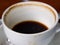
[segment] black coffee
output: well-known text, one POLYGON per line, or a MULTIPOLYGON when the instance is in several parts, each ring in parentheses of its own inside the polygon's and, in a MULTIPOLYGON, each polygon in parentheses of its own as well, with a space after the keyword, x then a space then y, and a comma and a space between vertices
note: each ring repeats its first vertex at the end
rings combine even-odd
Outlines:
POLYGON ((48 27, 41 23, 33 21, 24 21, 26 22, 22 22, 15 25, 12 29, 13 30, 20 33, 31 34, 35 33, 42 32, 48 29, 48 27))

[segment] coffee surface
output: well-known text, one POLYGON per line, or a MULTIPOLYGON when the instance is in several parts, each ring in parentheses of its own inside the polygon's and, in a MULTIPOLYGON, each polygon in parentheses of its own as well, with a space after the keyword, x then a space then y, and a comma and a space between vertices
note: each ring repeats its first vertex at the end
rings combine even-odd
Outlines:
POLYGON ((20 23, 19 23, 15 25, 12 29, 13 30, 20 33, 28 34, 32 34, 42 32, 48 29, 48 27, 41 23, 34 21, 25 21, 20 23))

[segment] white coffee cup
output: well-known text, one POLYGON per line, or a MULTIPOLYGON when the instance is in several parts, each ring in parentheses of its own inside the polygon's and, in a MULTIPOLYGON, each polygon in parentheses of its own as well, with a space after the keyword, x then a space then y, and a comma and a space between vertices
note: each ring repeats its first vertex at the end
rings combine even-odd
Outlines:
POLYGON ((52 39, 54 36, 56 32, 56 29, 55 28, 58 22, 58 14, 56 10, 54 8, 47 4, 41 2, 29 1, 27 2, 23 2, 17 3, 9 7, 5 10, 3 14, 2 19, 3 28, 6 34, 6 35, 11 42, 16 45, 48 45, 48 44, 52 39), (25 34, 16 32, 12 30, 12 27, 16 24, 23 21, 27 21, 28 20, 32 20, 37 21, 44 24, 48 27, 48 30, 38 33, 30 34, 25 34))

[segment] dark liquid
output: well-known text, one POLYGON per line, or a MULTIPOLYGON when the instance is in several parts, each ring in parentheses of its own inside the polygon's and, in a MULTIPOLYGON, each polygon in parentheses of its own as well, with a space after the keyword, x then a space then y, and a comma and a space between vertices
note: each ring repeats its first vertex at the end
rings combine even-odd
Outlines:
POLYGON ((33 21, 24 21, 26 22, 22 22, 15 25, 12 29, 13 30, 20 33, 31 34, 42 32, 48 29, 48 27, 41 23, 33 21))

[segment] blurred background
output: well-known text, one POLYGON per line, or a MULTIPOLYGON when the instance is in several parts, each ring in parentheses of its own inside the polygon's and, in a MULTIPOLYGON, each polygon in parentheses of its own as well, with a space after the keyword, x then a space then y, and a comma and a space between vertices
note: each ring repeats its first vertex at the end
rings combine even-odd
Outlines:
MULTIPOLYGON (((19 2, 28 1, 26 0, 0 0, 0 18, 1 18, 3 11, 11 5, 16 3, 19 2)), ((55 8, 58 12, 59 14, 60 12, 60 0, 28 0, 31 1, 36 1, 43 2, 49 4, 55 8)))

